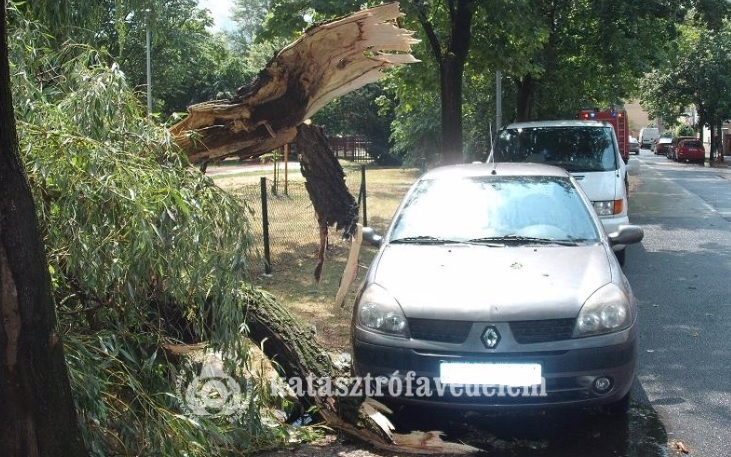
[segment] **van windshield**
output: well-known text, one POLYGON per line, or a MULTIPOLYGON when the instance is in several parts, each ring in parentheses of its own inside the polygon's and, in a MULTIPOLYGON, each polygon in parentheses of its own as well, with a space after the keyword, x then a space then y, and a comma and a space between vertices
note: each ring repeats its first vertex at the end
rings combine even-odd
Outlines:
POLYGON ((583 172, 612 171, 618 169, 618 163, 615 143, 611 126, 602 127, 576 126, 551 126, 542 127, 507 128, 501 131, 495 149, 495 160, 506 162, 536 162, 559 166, 570 172, 583 172))

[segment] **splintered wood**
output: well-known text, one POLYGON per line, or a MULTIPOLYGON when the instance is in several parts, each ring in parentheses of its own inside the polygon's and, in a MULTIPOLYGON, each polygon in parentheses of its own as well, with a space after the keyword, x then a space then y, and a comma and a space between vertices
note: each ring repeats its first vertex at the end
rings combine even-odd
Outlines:
POLYGON ((398 3, 390 3, 357 12, 345 17, 310 28, 298 39, 281 50, 251 83, 238 89, 236 95, 230 99, 209 101, 188 107, 188 117, 171 127, 170 131, 176 144, 186 153, 191 163, 202 163, 231 156, 250 158, 260 156, 294 140, 298 126, 331 100, 379 79, 384 75, 383 69, 419 61, 410 54, 412 44, 417 42, 412 32, 399 27, 396 19, 402 16, 398 3))

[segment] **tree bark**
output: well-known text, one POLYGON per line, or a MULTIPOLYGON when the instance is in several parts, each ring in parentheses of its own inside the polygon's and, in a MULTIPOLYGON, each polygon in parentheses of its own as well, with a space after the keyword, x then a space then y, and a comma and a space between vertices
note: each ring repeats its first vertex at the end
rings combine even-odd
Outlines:
POLYGON ((60 338, 56 331, 56 317, 50 289, 50 279, 33 200, 25 172, 21 163, 10 86, 6 28, 6 11, 3 5, 0 21, 0 46, 5 52, 0 62, 0 308, 2 315, 0 330, 0 455, 5 457, 52 456, 87 456, 79 430, 60 338))
POLYGON ((344 180, 345 174, 329 144, 327 137, 321 127, 306 124, 302 124, 297 128, 296 146, 301 166, 301 173, 306 180, 305 185, 316 213, 320 232, 319 260, 314 273, 315 279, 319 282, 327 241, 329 227, 334 225, 337 230, 343 230, 343 238, 349 239, 354 235, 358 218, 358 205, 355 199, 349 192, 344 180))
POLYGON ((439 65, 440 73, 442 136, 442 164, 451 164, 463 162, 462 86, 464 67, 471 43, 471 26, 475 10, 475 0, 459 0, 449 2, 448 14, 450 23, 450 36, 442 42, 437 34, 427 11, 428 5, 416 0, 411 0, 417 11, 419 21, 423 29, 435 59, 439 65))
POLYGON ((440 62, 441 86, 441 106, 442 114, 441 119, 443 136, 442 164, 455 164, 463 162, 463 133, 462 110, 462 85, 463 63, 458 61, 454 56, 450 55, 440 62))
POLYGON ((535 87, 535 83, 531 75, 530 73, 517 82, 517 111, 516 122, 527 121, 531 119, 531 108, 533 100, 533 96, 535 87))

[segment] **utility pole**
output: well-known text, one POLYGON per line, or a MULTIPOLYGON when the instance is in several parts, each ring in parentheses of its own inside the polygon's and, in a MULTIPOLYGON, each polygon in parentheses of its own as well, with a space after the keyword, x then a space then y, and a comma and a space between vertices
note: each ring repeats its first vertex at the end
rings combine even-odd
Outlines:
POLYGON ((147 112, 149 117, 152 113, 152 93, 151 70, 151 41, 150 18, 150 9, 146 9, 146 60, 147 94, 147 112))

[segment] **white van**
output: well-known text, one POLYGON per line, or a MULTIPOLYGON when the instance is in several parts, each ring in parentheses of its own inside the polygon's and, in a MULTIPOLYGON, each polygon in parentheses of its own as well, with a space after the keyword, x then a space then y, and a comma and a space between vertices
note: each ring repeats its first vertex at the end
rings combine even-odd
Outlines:
MULTIPOLYGON (((509 124, 500 130, 493 153, 495 161, 512 162, 526 161, 544 163, 562 167, 571 173, 581 186, 591 201, 604 226, 606 233, 613 233, 622 225, 628 224, 627 179, 626 166, 620 155, 616 136, 613 127, 608 122, 568 120, 566 121, 540 121, 509 124)), ((621 265, 625 263, 625 246, 617 245, 614 250, 621 265)))
POLYGON ((660 137, 658 128, 642 128, 640 130, 638 139, 640 144, 640 148, 650 148, 656 140, 660 137))

